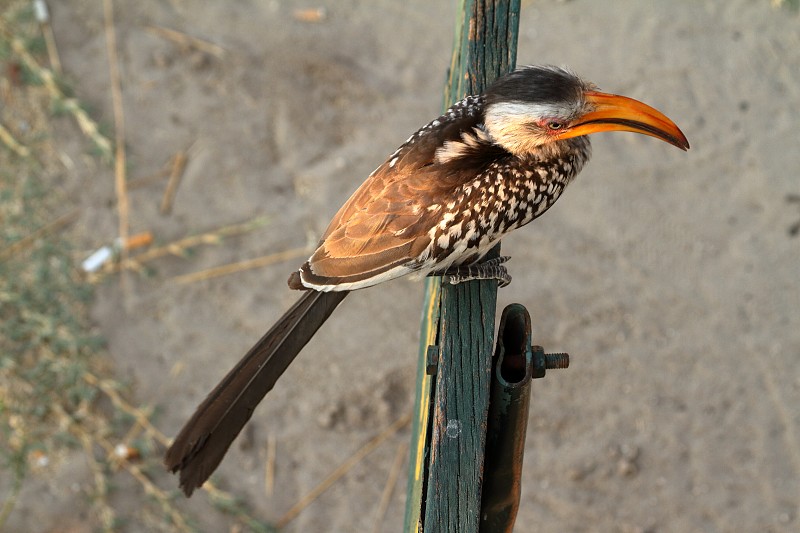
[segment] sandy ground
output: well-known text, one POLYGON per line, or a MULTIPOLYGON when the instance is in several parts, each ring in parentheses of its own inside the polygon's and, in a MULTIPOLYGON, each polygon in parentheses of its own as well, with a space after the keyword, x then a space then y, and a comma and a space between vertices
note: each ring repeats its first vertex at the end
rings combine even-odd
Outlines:
MULTIPOLYGON (((594 160, 548 215, 504 241, 514 283, 499 294, 500 306, 517 300, 531 309, 537 343, 572 354, 572 367, 535 383, 524 470, 522 500, 516 532, 756 532, 800 531, 800 240, 789 233, 800 211, 786 196, 799 193, 800 43, 797 14, 772 8, 767 0, 564 2, 524 2, 518 62, 567 64, 605 90, 639 98, 664 111, 683 128, 693 147, 687 154, 649 138, 626 133, 594 136, 594 160)), ((156 424, 172 436, 212 386, 295 298, 284 281, 300 260, 188 285, 172 281, 175 275, 301 246, 319 235, 337 208, 377 164, 441 108, 441 89, 452 46, 453 2, 206 2, 174 1, 115 2, 130 171, 132 178, 157 172, 177 150, 193 147, 171 216, 158 213, 164 182, 131 191, 131 231, 153 231, 161 242, 266 215, 270 222, 258 231, 198 250, 191 257, 160 260, 149 277, 131 276, 128 292, 112 281, 99 288, 94 315, 99 332, 107 339, 118 377, 131 383, 137 400, 162 409, 156 424), (215 42, 227 51, 223 59, 187 51, 146 31, 149 24, 172 28, 215 42), (327 16, 319 24, 294 20, 293 9, 325 5, 327 16)), ((422 285, 400 280, 349 297, 268 397, 217 473, 220 485, 242 497, 264 520, 275 520, 372 435, 408 410, 412 400, 422 285), (264 484, 265 444, 269 435, 277 439, 276 492, 267 496, 264 484)), ((52 4, 55 31, 67 77, 101 122, 113 124, 101 3, 73 0, 52 4)), ((286 532, 363 531, 372 528, 377 504, 397 448, 408 439, 408 430, 395 435, 287 526, 286 532)), ((117 232, 112 171, 88 158, 75 126, 64 120, 65 153, 74 160, 59 184, 83 210, 72 237, 88 251, 110 240, 117 232)), ((12 531, 56 531, 89 473, 75 465, 11 518, 12 531)), ((203 531, 227 531, 227 517, 211 509, 203 493, 180 505, 198 513, 203 531)), ((383 532, 401 529, 405 479, 401 479, 383 522, 383 532)), ((160 487, 174 487, 174 478, 154 473, 160 487)), ((125 483, 117 491, 118 504, 124 506, 125 483)))

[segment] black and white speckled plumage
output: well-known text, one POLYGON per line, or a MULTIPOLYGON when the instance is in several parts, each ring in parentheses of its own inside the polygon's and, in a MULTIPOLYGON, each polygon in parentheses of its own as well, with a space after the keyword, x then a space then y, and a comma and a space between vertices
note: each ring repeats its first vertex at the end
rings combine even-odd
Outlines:
MULTIPOLYGON (((590 157, 590 146, 588 138, 581 137, 568 141, 573 147, 555 159, 519 158, 506 153, 493 157, 489 163, 482 163, 483 169, 470 180, 466 175, 469 171, 465 169, 459 171, 466 180, 455 189, 451 199, 437 206, 435 211, 440 217, 439 223, 430 230, 431 244, 418 268, 423 274, 443 270, 451 266, 473 263, 482 257, 507 233, 528 223, 544 213, 558 198, 565 188, 581 170, 590 157)), ((471 159, 478 159, 484 156, 477 145, 474 154, 462 155, 457 165, 468 165, 471 159)))

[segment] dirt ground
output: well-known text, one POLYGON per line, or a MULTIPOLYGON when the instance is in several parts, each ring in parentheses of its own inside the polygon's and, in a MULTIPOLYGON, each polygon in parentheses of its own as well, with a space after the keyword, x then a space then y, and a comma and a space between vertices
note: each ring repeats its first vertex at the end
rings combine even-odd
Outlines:
MULTIPOLYGON (((535 382, 517 532, 788 532, 800 529, 800 239, 789 230, 800 218, 800 206, 786 198, 800 193, 800 36, 797 13, 771 7, 767 0, 643 1, 524 1, 517 63, 566 64, 604 90, 636 97, 662 110, 681 126, 693 146, 687 154, 642 135, 595 135, 593 160, 550 213, 504 241, 514 283, 499 293, 499 304, 524 303, 533 315, 535 340, 549 350, 571 352, 571 368, 535 382)), ((130 178, 156 173, 177 151, 189 149, 188 163, 170 215, 160 214, 163 180, 130 191, 132 233, 152 231, 160 243, 266 215, 267 224, 246 234, 153 263, 149 276, 130 275, 125 291, 114 277, 99 287, 93 315, 119 378, 131 383, 137 401, 160 408, 157 426, 172 436, 220 377, 296 298, 284 282, 300 258, 228 276, 181 284, 173 276, 303 246, 318 237, 335 211, 364 178, 413 131, 438 114, 453 38, 454 2, 407 1, 217 2, 152 1, 115 3, 130 178), (154 25, 214 42, 225 51, 218 55, 189 50, 147 30, 154 25), (297 19, 295 9, 323 6, 325 15, 317 22, 297 19)), ((265 521, 276 520, 373 435, 410 410, 423 285, 399 279, 348 298, 269 395, 218 471, 218 485, 239 496, 265 521), (276 440, 275 490, 264 488, 267 439, 276 440)), ((51 2, 53 26, 66 76, 100 123, 113 124, 102 5, 94 0, 51 2)), ((408 428, 388 440, 292 521, 285 532, 370 531, 396 450, 408 440, 408 428)), ((118 228, 112 169, 90 157, 74 122, 62 119, 64 172, 58 185, 82 209, 69 237, 88 252, 113 239, 118 228)), ((52 482, 26 490, 8 531, 61 531, 91 474, 71 464, 52 482)), ((231 522, 200 493, 178 506, 196 513, 201 531, 228 531, 231 522)), ((405 466, 382 524, 382 531, 400 530, 404 507, 405 466)), ((157 485, 171 490, 178 480, 153 470, 157 485)), ((125 507, 124 481, 114 498, 125 507)))

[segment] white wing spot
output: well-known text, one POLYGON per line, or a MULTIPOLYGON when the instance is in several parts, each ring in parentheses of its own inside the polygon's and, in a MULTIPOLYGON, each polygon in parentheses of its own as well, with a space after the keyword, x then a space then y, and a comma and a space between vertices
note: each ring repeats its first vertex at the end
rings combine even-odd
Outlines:
POLYGON ((447 227, 450 222, 455 218, 455 213, 450 212, 446 212, 443 216, 441 221, 439 222, 438 227, 443 230, 447 227))

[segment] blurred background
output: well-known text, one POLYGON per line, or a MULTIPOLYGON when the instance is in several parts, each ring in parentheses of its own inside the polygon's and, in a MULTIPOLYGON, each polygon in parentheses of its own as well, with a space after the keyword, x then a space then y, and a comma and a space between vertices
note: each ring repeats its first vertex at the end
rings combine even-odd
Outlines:
MULTIPOLYGON (((439 114, 452 45, 456 2, 259 1, 203 3, 184 0, 50 2, 49 18, 37 17, 29 1, 0 1, 0 333, 0 530, 42 532, 126 531, 397 531, 402 527, 409 428, 385 430, 411 410, 423 287, 404 278, 351 296, 315 337, 259 409, 205 490, 186 501, 160 463, 165 445, 217 381, 297 297, 284 284, 343 201, 410 134, 439 114), (353 458, 351 467, 322 493, 313 491, 337 466, 353 458), (383 440, 371 451, 362 447, 378 435, 383 440)), ((499 309, 516 300, 532 313, 535 343, 572 354, 571 367, 534 383, 517 532, 787 532, 800 530, 800 154, 800 22, 795 3, 765 0, 647 1, 523 1, 517 64, 565 64, 604 90, 641 99, 674 119, 693 145, 688 154, 634 133, 594 135, 594 158, 552 211, 503 242, 514 283, 499 293, 499 309)))

